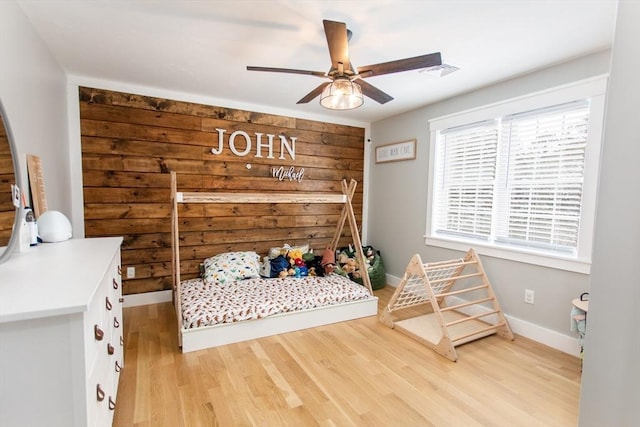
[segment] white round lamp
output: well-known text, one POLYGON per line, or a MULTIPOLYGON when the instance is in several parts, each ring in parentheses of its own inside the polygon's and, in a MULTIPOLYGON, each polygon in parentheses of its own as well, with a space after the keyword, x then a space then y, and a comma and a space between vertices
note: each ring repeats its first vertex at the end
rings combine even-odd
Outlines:
POLYGON ((58 211, 49 210, 41 214, 37 219, 38 225, 38 233, 40 238, 43 242, 50 243, 65 241, 72 237, 72 229, 71 224, 65 215, 58 211))

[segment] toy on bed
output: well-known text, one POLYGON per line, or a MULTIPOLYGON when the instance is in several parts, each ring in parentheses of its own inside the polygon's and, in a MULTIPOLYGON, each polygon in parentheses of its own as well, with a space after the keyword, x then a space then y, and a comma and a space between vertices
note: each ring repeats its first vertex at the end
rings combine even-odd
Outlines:
POLYGON ((273 278, 278 278, 293 277, 298 278, 310 276, 324 276, 325 271, 321 261, 322 257, 314 254, 313 250, 308 245, 296 246, 286 244, 282 247, 274 247, 269 250, 268 254, 263 260, 260 273, 262 277, 273 278))

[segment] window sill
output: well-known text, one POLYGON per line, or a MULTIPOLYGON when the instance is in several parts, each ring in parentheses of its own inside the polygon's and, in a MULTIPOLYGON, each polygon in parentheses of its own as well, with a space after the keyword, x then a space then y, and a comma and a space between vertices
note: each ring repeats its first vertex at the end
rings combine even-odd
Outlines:
POLYGON ((545 254, 537 253, 533 251, 517 250, 510 248, 499 247, 494 245, 488 245, 481 242, 472 242, 464 240, 456 240, 452 238, 446 238, 431 236, 425 236, 425 244, 427 245, 462 251, 465 252, 472 246, 478 254, 503 259, 557 269, 583 274, 590 274, 591 261, 587 260, 580 260, 572 258, 568 258, 556 257, 545 254))

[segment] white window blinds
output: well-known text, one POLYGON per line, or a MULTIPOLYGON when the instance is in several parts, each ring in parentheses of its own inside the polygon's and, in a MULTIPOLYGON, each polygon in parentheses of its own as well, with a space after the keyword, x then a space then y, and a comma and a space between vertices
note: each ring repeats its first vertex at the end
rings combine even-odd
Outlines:
POLYGON ((552 250, 573 252, 577 249, 580 222, 585 156, 589 115, 589 102, 581 101, 536 111, 508 116, 502 120, 501 133, 501 145, 505 148, 500 167, 505 176, 498 187, 497 204, 496 238, 515 244, 537 247, 546 247, 552 250))
POLYGON ((442 160, 436 180, 436 227, 439 231, 470 235, 487 239, 491 233, 494 188, 496 175, 496 161, 498 142, 498 128, 495 120, 484 122, 446 130, 440 133, 442 140, 438 147, 438 157, 442 160))
POLYGON ((606 75, 592 78, 435 118, 429 120, 429 180, 427 186, 427 202, 425 244, 466 252, 471 245, 479 254, 587 274, 590 270, 597 197, 597 189, 607 82, 606 75))
POLYGON ((433 233, 471 238, 511 246, 527 247, 555 253, 575 253, 578 243, 581 212, 586 145, 589 115, 589 102, 585 100, 501 117, 495 119, 442 130, 437 133, 432 215, 433 233))

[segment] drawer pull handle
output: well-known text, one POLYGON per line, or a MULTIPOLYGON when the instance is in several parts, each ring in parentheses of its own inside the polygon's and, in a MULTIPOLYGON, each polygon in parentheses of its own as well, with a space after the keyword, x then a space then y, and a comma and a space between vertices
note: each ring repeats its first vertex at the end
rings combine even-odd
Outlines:
POLYGON ((97 384, 96 394, 97 400, 98 401, 100 402, 104 400, 105 396, 105 392, 102 389, 100 385, 101 384, 97 384))
POLYGON ((110 410, 114 410, 116 406, 116 404, 114 400, 113 400, 111 396, 109 398, 109 408, 110 410))
POLYGON ((114 316, 114 320, 113 324, 114 328, 119 328, 120 324, 117 318, 115 317, 114 316))
POLYGON ((120 372, 122 368, 118 361, 116 361, 115 364, 115 372, 120 372))
POLYGON ((120 303, 123 303, 124 301, 124 297, 120 297, 119 300, 120 303))
POLYGON ((94 324, 94 332, 95 340, 100 341, 103 339, 104 335, 104 331, 96 324, 95 326, 94 324))
POLYGON ((114 277, 113 279, 113 289, 116 289, 117 290, 119 286, 119 285, 116 279, 114 277))
POLYGON ((121 267, 119 264, 117 268, 118 275, 119 275, 123 274, 121 272, 121 267))
POLYGON ((123 346, 124 346, 124 340, 123 336, 120 336, 120 345, 123 346))
POLYGON ((112 304, 110 300, 109 301, 109 297, 106 297, 106 309, 110 311, 111 309, 112 311, 112 304))
POLYGON ((108 355, 113 355, 115 351, 114 345, 113 347, 109 342, 107 345, 107 351, 108 355))

